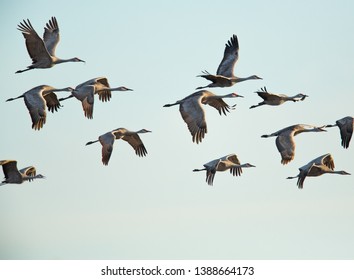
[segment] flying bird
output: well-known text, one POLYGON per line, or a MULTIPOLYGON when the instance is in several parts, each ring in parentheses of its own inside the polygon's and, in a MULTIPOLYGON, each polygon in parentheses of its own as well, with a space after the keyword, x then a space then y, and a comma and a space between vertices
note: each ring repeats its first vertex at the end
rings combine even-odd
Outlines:
POLYGON ((205 90, 201 90, 194 93, 172 104, 166 104, 162 107, 168 107, 172 106, 179 105, 180 112, 183 119, 187 125, 190 132, 192 136, 192 141, 197 143, 201 142, 207 132, 207 126, 206 122, 205 113, 202 105, 209 105, 217 109, 220 115, 222 114, 226 115, 230 110, 234 109, 236 105, 230 106, 222 100, 223 98, 227 98, 244 97, 236 93, 232 93, 225 95, 216 95, 209 91, 205 90))
POLYGON ((18 26, 18 30, 21 31, 25 39, 26 46, 28 53, 32 60, 32 64, 23 70, 19 70, 15 73, 21 73, 30 70, 40 68, 50 68, 57 64, 68 62, 86 62, 76 57, 68 59, 63 59, 56 57, 55 52, 58 43, 60 39, 58 23, 55 17, 52 17, 49 21, 44 28, 43 41, 39 36, 32 26, 29 20, 23 20, 18 26))
POLYGON ((234 176, 241 176, 242 172, 242 168, 255 167, 255 166, 249 163, 241 164, 236 154, 232 154, 213 160, 203 165, 205 167, 201 169, 194 169, 193 172, 206 171, 206 181, 208 185, 212 186, 216 171, 225 171, 229 169, 231 174, 234 176))
POLYGON ((17 97, 8 99, 7 98, 6 102, 15 100, 20 98, 24 98, 25 105, 26 105, 31 117, 32 121, 32 128, 36 130, 40 130, 46 122, 46 105, 48 109, 53 113, 58 110, 61 106, 59 100, 54 92, 67 91, 72 91, 74 88, 69 87, 58 89, 48 85, 40 85, 29 90, 23 94, 17 97))
POLYGON ((299 189, 303 189, 304 180, 308 177, 315 177, 320 176, 326 173, 333 174, 347 175, 351 175, 351 174, 345 171, 334 171, 334 167, 335 167, 333 158, 330 153, 323 155, 311 161, 307 164, 299 168, 300 173, 296 176, 286 178, 291 179, 298 178, 297 185, 299 189))
POLYGON ((147 155, 147 151, 143 143, 138 134, 151 132, 151 131, 144 129, 137 131, 130 131, 124 128, 118 128, 99 136, 98 140, 92 141, 87 142, 86 145, 90 145, 99 141, 102 146, 102 161, 104 165, 108 165, 109 159, 110 159, 113 148, 114 141, 117 139, 121 139, 128 142, 132 146, 137 156, 142 157, 147 155))
POLYGON ((331 125, 327 125, 324 127, 333 127, 338 126, 339 130, 340 130, 341 140, 341 144, 346 150, 349 146, 350 142, 353 132, 354 122, 354 118, 349 116, 348 116, 338 120, 337 120, 335 124, 331 125))
POLYGON ((106 102, 110 100, 112 91, 133 91, 125 86, 115 87, 117 88, 111 88, 108 81, 106 77, 98 77, 89 80, 76 86, 75 90, 73 90, 71 94, 67 97, 58 100, 61 101, 74 97, 83 103, 82 105, 85 117, 92 119, 93 117, 94 94, 98 94, 99 98, 102 102, 106 102))
POLYGON ((226 44, 222 61, 218 67, 216 75, 213 75, 204 70, 202 75, 198 75, 197 77, 202 77, 212 82, 212 83, 206 86, 195 88, 197 89, 201 89, 209 87, 230 87, 237 83, 248 80, 255 79, 263 79, 255 75, 244 78, 236 77, 233 72, 234 71, 234 67, 237 61, 239 56, 238 51, 239 53, 239 45, 237 36, 233 35, 226 44))
POLYGON ((18 170, 17 165, 17 161, 13 160, 1 160, 0 163, 2 166, 3 171, 5 176, 5 180, 0 183, 0 185, 11 184, 20 184, 24 182, 25 181, 31 181, 35 179, 41 178, 45 178, 43 175, 39 174, 37 176, 35 167, 31 166, 18 170))
POLYGON ((267 135, 260 136, 264 138, 272 137, 276 137, 276 144, 277 148, 280 153, 282 158, 281 162, 283 165, 287 164, 294 159, 295 153, 295 145, 294 136, 304 132, 318 132, 327 131, 322 127, 318 127, 310 125, 301 124, 297 124, 285 128, 278 131, 274 133, 267 135))
POLYGON ((250 109, 258 107, 258 106, 267 105, 275 106, 280 105, 287 101, 294 101, 292 102, 302 101, 308 96, 304 94, 300 93, 296 95, 292 96, 288 96, 284 94, 279 94, 271 93, 267 91, 266 86, 259 91, 254 92, 256 93, 264 100, 256 105, 251 106, 250 109))

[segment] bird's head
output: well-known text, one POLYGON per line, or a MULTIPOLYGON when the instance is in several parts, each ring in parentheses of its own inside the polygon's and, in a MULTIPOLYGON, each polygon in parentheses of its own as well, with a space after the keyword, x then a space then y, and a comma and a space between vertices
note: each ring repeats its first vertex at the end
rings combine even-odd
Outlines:
POLYGON ((65 89, 66 91, 70 91, 71 92, 75 90, 73 87, 66 87, 65 89))
POLYGON ((87 63, 85 61, 78 58, 79 57, 75 57, 71 60, 73 60, 73 62, 82 62, 87 63))
POLYGON ((246 167, 257 167, 249 163, 247 163, 243 166, 246 167))
POLYGON ((313 130, 317 132, 325 132, 328 131, 323 128, 326 128, 326 125, 324 125, 319 127, 314 127, 313 130))
POLYGON ((119 90, 122 91, 133 91, 133 89, 128 88, 124 86, 119 87, 119 90))
POLYGON ((297 95, 300 99, 300 100, 304 100, 307 96, 308 97, 310 96, 300 93, 297 95))
POLYGON ((245 97, 236 93, 231 93, 230 96, 233 97, 240 97, 242 98, 245 97))
POLYGON ((351 174, 345 171, 339 171, 338 173, 342 175, 351 175, 351 174))
POLYGON ((140 132, 138 133, 148 133, 153 131, 151 131, 146 129, 142 129, 138 131, 140 132))
POLYGON ((44 176, 45 175, 39 174, 34 177, 42 179, 47 178, 44 176))
POLYGON ((262 78, 256 75, 253 75, 249 78, 252 79, 261 79, 262 81, 262 78))

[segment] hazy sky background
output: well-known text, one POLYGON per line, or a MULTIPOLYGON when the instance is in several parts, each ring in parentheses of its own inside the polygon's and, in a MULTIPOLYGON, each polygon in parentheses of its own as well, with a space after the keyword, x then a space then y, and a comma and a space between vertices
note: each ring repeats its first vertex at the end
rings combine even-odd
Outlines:
POLYGON ((332 153, 337 169, 353 173, 354 141, 348 150, 341 148, 338 128, 329 128, 328 132, 303 134, 295 137, 297 145, 295 159, 286 166, 281 165, 274 138, 264 139, 259 136, 299 123, 318 125, 330 124, 345 116, 353 116, 354 94, 354 35, 354 1, 97 1, 93 2, 75 1, 2 1, 0 12, 1 97, 0 104, 1 131, 0 159, 16 159, 20 168, 33 164, 46 179, 20 185, 2 186, 0 190, 0 259, 354 259, 354 176, 327 175, 306 179, 303 191, 298 189, 295 180, 285 180, 299 173, 297 169, 321 154, 332 153), (215 73, 222 58, 225 44, 232 34, 238 35, 240 47, 239 60, 235 68, 236 76, 260 75, 264 80, 247 81, 228 88, 211 89, 215 94, 226 94, 235 91, 246 98, 224 100, 230 104, 237 103, 237 109, 225 117, 209 106, 205 108, 209 131, 201 144, 192 143, 191 136, 176 107, 162 108, 164 104, 174 102, 194 92, 196 87, 208 84, 206 80, 196 77, 203 69, 215 73), (37 85, 46 84, 59 88, 73 86, 97 76, 107 76, 112 87, 124 85, 134 92, 114 92, 110 103, 95 102, 93 121, 86 119, 79 101, 71 99, 55 114, 49 113, 44 128, 38 132, 31 129, 31 119, 22 99, 7 103, 5 99, 18 96, 37 85), (27 17, 41 37, 45 25, 52 16, 56 16, 61 32, 61 40, 56 51, 57 56, 63 58, 79 57, 87 63, 69 63, 58 65, 51 69, 33 70, 20 74, 13 74, 31 64, 22 34, 15 27, 27 17), (148 129, 154 132, 140 135, 148 152, 147 158, 139 158, 125 141, 116 141, 108 167, 101 164, 101 144, 85 146, 87 142, 117 127, 125 127, 131 130, 148 129), (256 168, 245 169, 241 177, 233 177, 227 172, 216 174, 213 188, 205 183, 205 173, 191 172, 207 162, 230 153, 236 153, 241 161, 255 164, 256 168), (262 101, 254 92, 264 86, 272 92, 294 95, 301 92, 310 96, 304 102, 290 102, 278 107, 265 106, 250 110, 250 106, 262 101))

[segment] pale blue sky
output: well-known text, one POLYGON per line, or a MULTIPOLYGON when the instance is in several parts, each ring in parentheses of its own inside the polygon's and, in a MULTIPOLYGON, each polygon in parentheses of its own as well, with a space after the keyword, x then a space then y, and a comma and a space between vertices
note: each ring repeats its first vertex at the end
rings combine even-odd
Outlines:
POLYGON ((89 3, 82 1, 10 1, 2 1, 0 12, 1 62, 0 74, 3 88, 0 103, 1 132, 0 159, 17 159, 20 168, 33 164, 46 179, 20 185, 7 185, 0 188, 0 259, 354 259, 354 176, 327 175, 306 179, 304 189, 298 191, 295 180, 284 179, 298 174, 298 168, 319 155, 329 153, 333 155, 337 169, 353 173, 354 142, 347 151, 340 146, 339 129, 333 128, 324 133, 303 134, 296 137, 297 150, 294 161, 285 166, 281 165, 274 138, 264 139, 259 137, 296 123, 320 125, 333 123, 338 119, 353 114, 354 36, 354 1, 102 1, 89 3), (226 101, 230 104, 237 103, 237 109, 222 117, 211 107, 206 108, 208 132, 201 145, 194 144, 177 107, 163 108, 164 104, 173 102, 192 93, 197 86, 206 85, 207 81, 197 77, 203 69, 214 73, 222 57, 225 43, 234 33, 239 37, 240 57, 235 69, 236 76, 260 75, 264 80, 247 81, 230 88, 211 90, 218 95, 235 91, 246 98, 226 101), (20 95, 33 87, 44 84, 60 87, 74 86, 97 76, 106 76, 113 87, 124 85, 135 91, 123 93, 114 92, 110 103, 95 102, 93 121, 84 118, 81 105, 77 100, 67 100, 60 111, 54 114, 48 113, 47 122, 41 131, 32 131, 30 117, 22 99, 6 104, 6 99, 20 95), (27 17, 40 35, 51 16, 56 16, 62 36, 56 54, 62 58, 79 57, 87 63, 67 63, 43 70, 34 70, 14 75, 15 71, 30 65, 23 37, 15 26, 27 17), (117 141, 108 167, 101 164, 101 145, 84 146, 86 142, 118 126, 134 130, 145 128, 154 132, 141 136, 148 152, 148 157, 139 158, 125 141, 117 141), (258 167, 244 170, 242 177, 233 177, 227 172, 216 174, 213 188, 205 184, 205 174, 191 172, 206 162, 230 153, 236 153, 242 162, 250 162, 258 167), (262 100, 253 92, 264 86, 274 92, 292 95, 301 92, 310 96, 303 102, 285 104, 279 107, 262 107, 250 110, 250 106, 262 100))

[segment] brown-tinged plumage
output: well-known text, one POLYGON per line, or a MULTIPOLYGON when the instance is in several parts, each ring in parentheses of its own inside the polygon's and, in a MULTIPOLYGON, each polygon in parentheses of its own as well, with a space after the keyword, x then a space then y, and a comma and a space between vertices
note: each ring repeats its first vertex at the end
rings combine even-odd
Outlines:
POLYGON ((9 184, 21 184, 25 181, 31 181, 35 179, 41 178, 45 178, 43 175, 39 174, 37 176, 35 167, 31 166, 18 170, 17 165, 17 161, 13 160, 2 160, 1 159, 0 164, 2 167, 5 176, 5 180, 0 183, 0 185, 9 184))
POLYGON ((18 30, 21 31, 25 39, 26 46, 28 53, 32 60, 32 64, 23 70, 19 70, 15 73, 21 73, 30 70, 38 68, 50 68, 57 64, 68 62, 84 62, 84 61, 76 57, 68 59, 61 59, 55 56, 55 51, 58 43, 60 39, 59 31, 59 27, 56 18, 52 17, 46 25, 43 37, 43 41, 39 36, 32 26, 29 20, 23 20, 18 26, 18 30))
POLYGON ((231 154, 211 161, 203 165, 205 167, 201 169, 194 169, 193 172, 206 171, 206 182, 212 187, 216 171, 225 171, 229 169, 231 174, 234 176, 241 176, 242 172, 242 168, 246 167, 255 167, 255 166, 249 163, 241 164, 236 154, 231 154))
POLYGON ((298 178, 297 185, 299 189, 303 189, 304 180, 308 177, 315 177, 320 176, 327 173, 332 174, 349 175, 351 174, 345 171, 335 171, 334 169, 335 167, 333 158, 330 153, 323 155, 311 161, 307 164, 299 168, 300 173, 296 176, 286 178, 291 179, 298 178))
POLYGON ((304 132, 318 132, 327 131, 322 127, 318 127, 310 125, 301 124, 297 124, 285 128, 278 131, 274 133, 267 135, 260 136, 264 138, 272 137, 276 137, 276 144, 277 148, 280 153, 282 158, 281 162, 283 165, 287 164, 294 159, 295 153, 295 145, 294 136, 304 132))
POLYGON ((142 157, 147 155, 147 151, 143 143, 138 134, 151 132, 151 131, 144 129, 137 131, 130 131, 124 128, 119 128, 108 132, 100 136, 99 136, 98 140, 87 142, 86 145, 90 145, 99 141, 102 146, 102 163, 107 166, 113 150, 113 145, 115 140, 121 139, 129 143, 133 148, 138 156, 142 157))
POLYGON ((209 105, 217 109, 220 115, 222 114, 226 115, 226 113, 233 109, 237 105, 230 106, 222 100, 223 98, 227 98, 244 97, 236 93, 233 93, 225 95, 216 95, 209 91, 205 90, 201 90, 194 93, 172 104, 166 104, 162 107, 168 107, 172 106, 179 105, 180 112, 183 119, 187 125, 190 132, 192 136, 192 141, 198 143, 202 142, 202 140, 207 132, 207 126, 204 109, 202 105, 209 105))
POLYGON ((237 36, 234 34, 229 40, 226 44, 223 58, 221 62, 218 67, 216 75, 211 74, 204 70, 202 75, 198 75, 197 77, 202 77, 212 82, 212 83, 206 86, 199 87, 196 89, 201 89, 209 87, 230 87, 237 83, 248 80, 255 79, 263 79, 255 75, 244 78, 236 77, 233 72, 234 71, 234 67, 238 59, 239 55, 239 45, 237 36))

